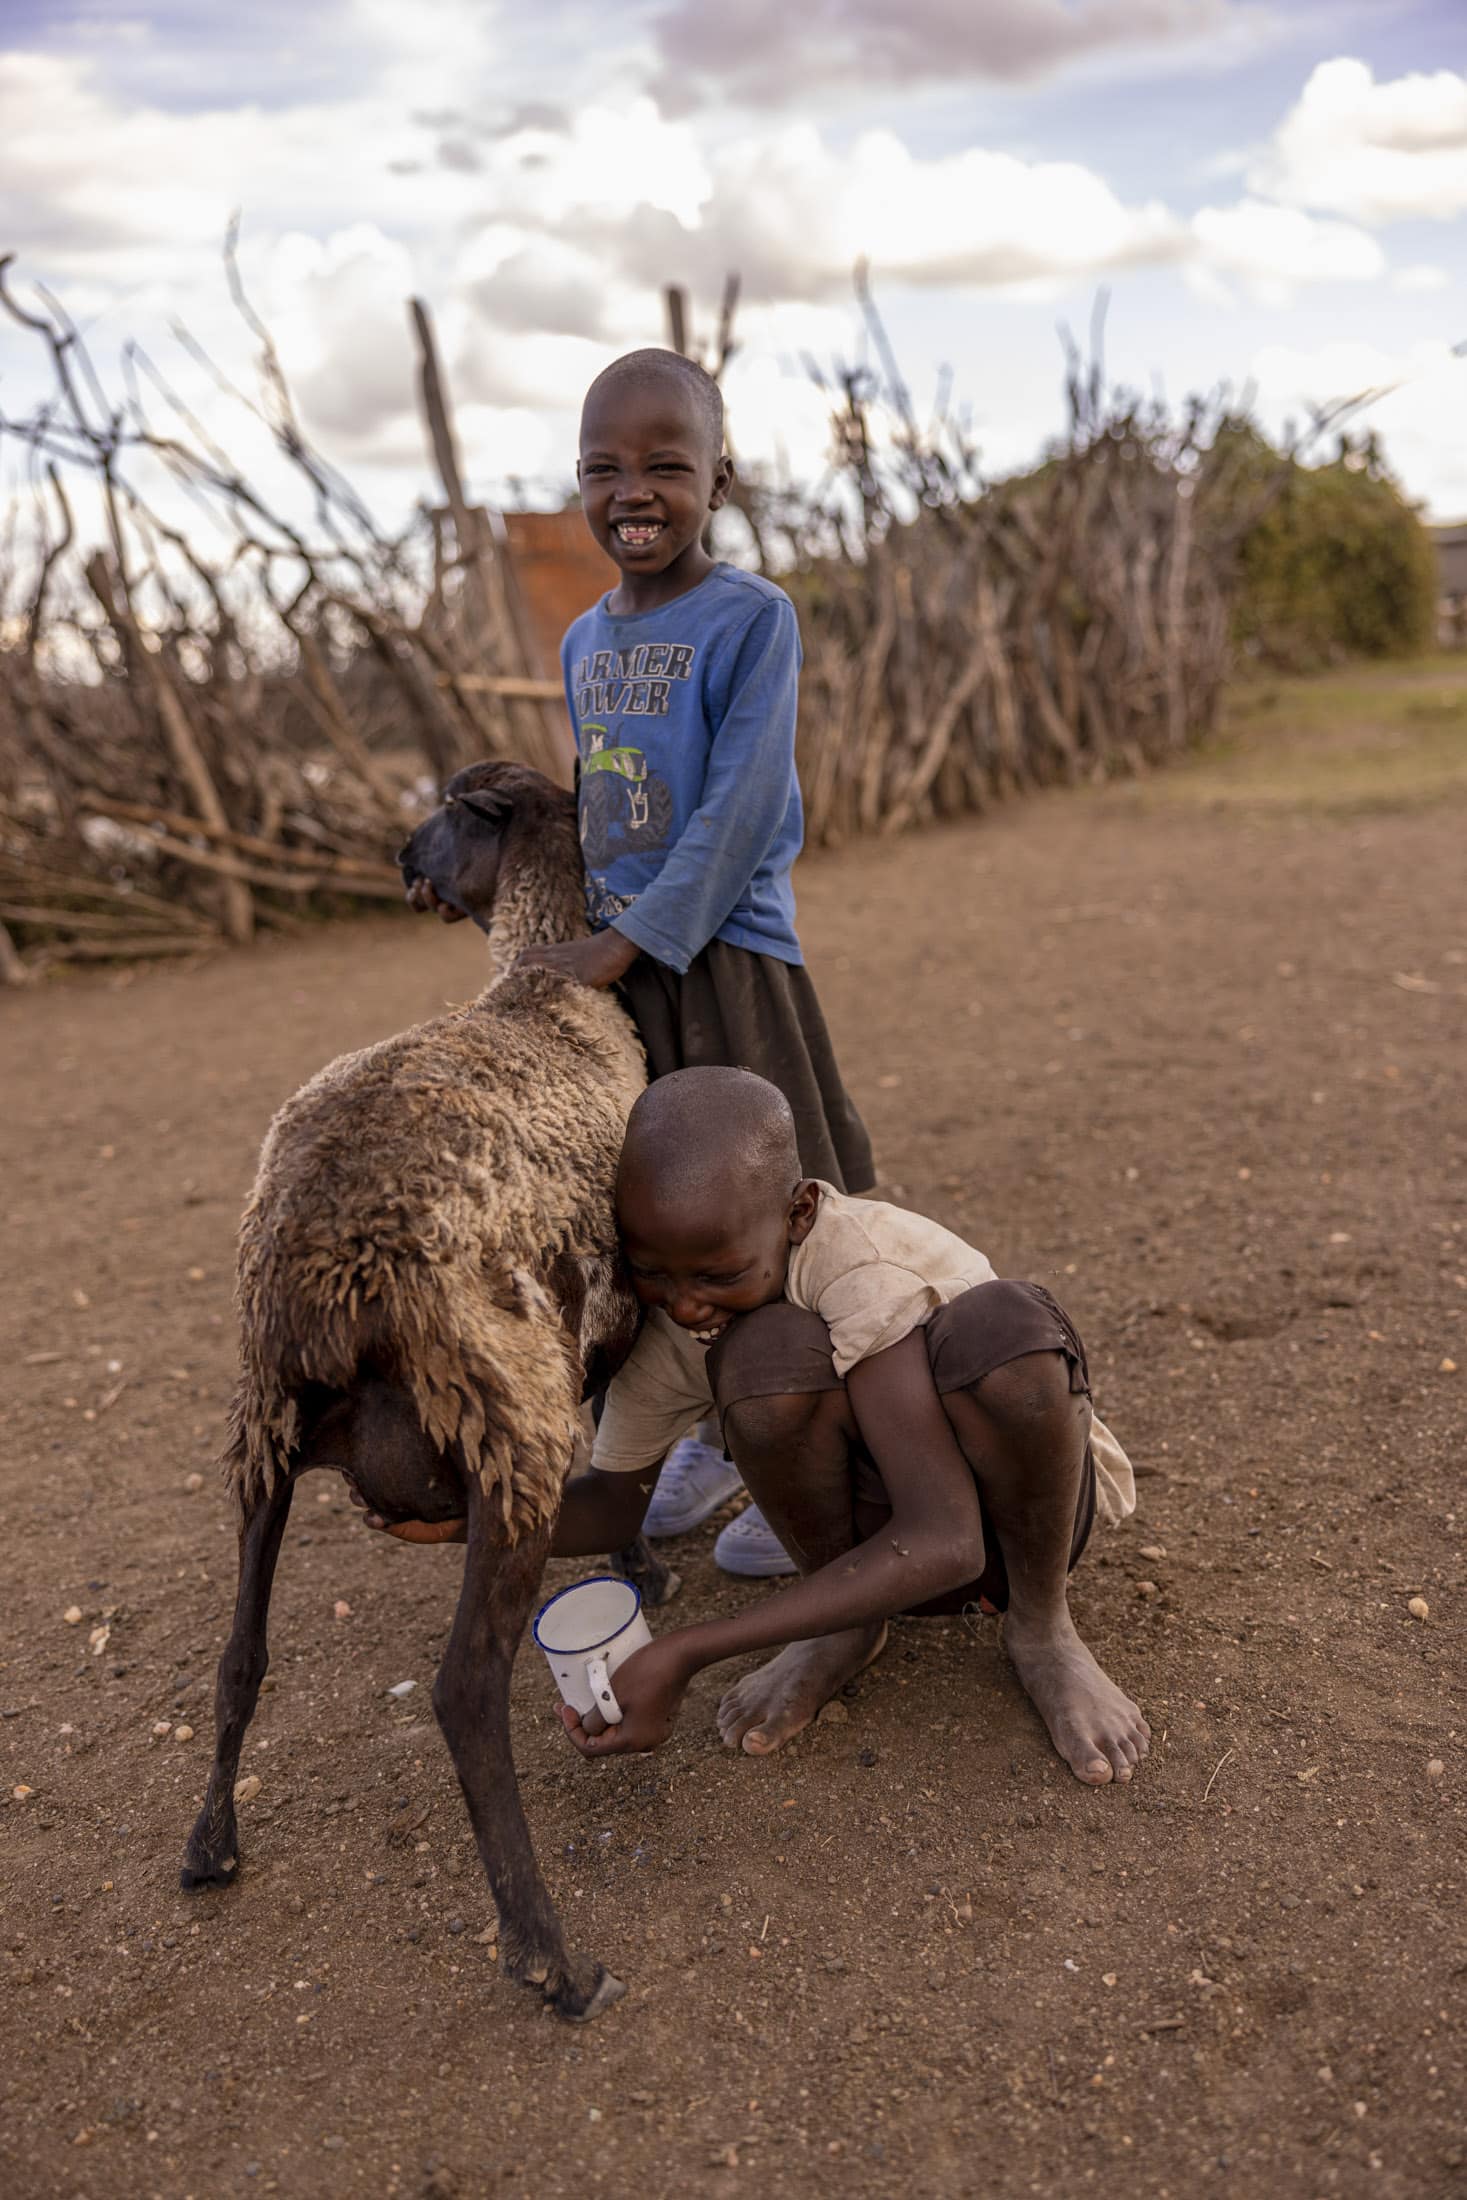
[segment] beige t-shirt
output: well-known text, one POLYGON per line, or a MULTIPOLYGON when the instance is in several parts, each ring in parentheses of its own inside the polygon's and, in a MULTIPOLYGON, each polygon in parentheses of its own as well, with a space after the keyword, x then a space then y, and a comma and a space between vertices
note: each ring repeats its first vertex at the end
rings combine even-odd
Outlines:
MULTIPOLYGON (((855 1364, 898 1343, 947 1302, 996 1275, 987 1257, 929 1218, 891 1205, 847 1196, 822 1183, 816 1220, 805 1240, 791 1254, 784 1295, 793 1304, 818 1314, 831 1333, 836 1373, 843 1378, 855 1364)), ((714 1409, 706 1366, 707 1348, 657 1308, 647 1317, 632 1353, 610 1387, 592 1455, 592 1465, 605 1472, 636 1472, 658 1463, 674 1442, 714 1409)), ((1112 1433, 1095 1417, 1091 1436, 1100 1516, 1112 1524, 1135 1510, 1134 1476, 1129 1462, 1112 1433)))
POLYGON ((941 1306, 974 1286, 995 1279, 995 1271, 986 1256, 925 1216, 887 1204, 847 1196, 822 1183, 817 1217, 807 1237, 791 1254, 784 1293, 791 1303, 819 1314, 831 1333, 836 1372, 843 1380, 853 1366, 899 1342, 941 1306))

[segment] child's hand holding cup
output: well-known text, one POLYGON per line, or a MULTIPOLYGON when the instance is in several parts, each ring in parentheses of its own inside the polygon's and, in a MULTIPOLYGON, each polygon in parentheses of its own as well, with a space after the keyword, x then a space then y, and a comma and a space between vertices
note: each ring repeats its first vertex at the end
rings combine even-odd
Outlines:
POLYGON ((636 1586, 617 1576, 600 1576, 577 1583, 551 1597, 538 1611, 533 1624, 534 1639, 544 1654, 563 1700, 583 1719, 594 1709, 608 1725, 619 1725, 623 1715, 610 1681, 618 1667, 652 1640, 636 1586))

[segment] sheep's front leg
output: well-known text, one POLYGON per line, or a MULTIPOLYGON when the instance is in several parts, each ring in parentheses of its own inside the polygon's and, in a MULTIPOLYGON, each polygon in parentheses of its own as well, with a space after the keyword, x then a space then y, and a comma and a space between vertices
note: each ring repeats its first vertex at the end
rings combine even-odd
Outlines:
POLYGON ((520 1800, 510 1735, 510 1681, 514 1655, 539 1586, 552 1535, 549 1527, 509 1545, 498 1522, 491 1518, 476 1478, 470 1477, 467 1560, 456 1615, 433 1691, 434 1707, 464 1791, 479 1853, 498 1909, 500 1958, 510 1977, 536 1986, 561 2017, 587 2022, 618 1999, 626 1988, 597 1962, 567 1955, 558 1919, 539 1872, 520 1800))
POLYGON ((204 1804, 190 1836, 179 1878, 184 1891, 232 1883, 238 1868, 238 1846, 233 1792, 242 1744, 268 1666, 267 1617, 273 1578, 293 1493, 293 1478, 280 1475, 271 1494, 248 1508, 241 1526, 239 1582, 232 1631, 219 1665, 216 1686, 216 1752, 204 1804))

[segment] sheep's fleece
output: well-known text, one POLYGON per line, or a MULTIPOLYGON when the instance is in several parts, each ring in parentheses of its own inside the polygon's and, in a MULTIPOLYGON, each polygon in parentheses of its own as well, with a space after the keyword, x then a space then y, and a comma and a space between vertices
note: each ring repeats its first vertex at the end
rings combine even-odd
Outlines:
POLYGON ((242 1363, 223 1466, 237 1501, 271 1488, 302 1438, 299 1391, 308 1382, 346 1390, 364 1366, 411 1394, 425 1432, 441 1448, 456 1442, 502 1515, 508 1540, 555 1515, 578 1424, 583 1352, 623 1311, 628 1295, 618 1280, 611 1192, 627 1114, 646 1078, 635 1031, 615 998, 542 969, 504 976, 471 1004, 327 1066, 282 1107, 270 1128, 241 1226, 237 1293, 242 1363))

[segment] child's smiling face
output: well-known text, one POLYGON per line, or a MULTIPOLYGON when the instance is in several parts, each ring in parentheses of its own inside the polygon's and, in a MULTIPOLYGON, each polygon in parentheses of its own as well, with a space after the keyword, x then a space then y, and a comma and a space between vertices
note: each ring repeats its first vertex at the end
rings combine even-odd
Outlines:
POLYGON ((578 475, 584 512, 595 539, 630 580, 679 579, 682 569, 710 562, 701 553, 701 534, 710 514, 725 502, 731 477, 731 464, 714 446, 710 423, 692 391, 672 373, 614 380, 589 396, 582 417, 578 475))
POLYGON ((769 1183, 751 1184, 731 1171, 706 1186, 706 1197, 695 1203, 669 1203, 652 1177, 625 1167, 618 1182, 617 1208, 624 1252, 637 1298, 645 1308, 659 1308, 703 1343, 713 1343, 735 1317, 779 1298, 783 1290, 791 1251, 809 1232, 820 1198, 815 1183, 802 1180, 791 1193, 769 1183))

